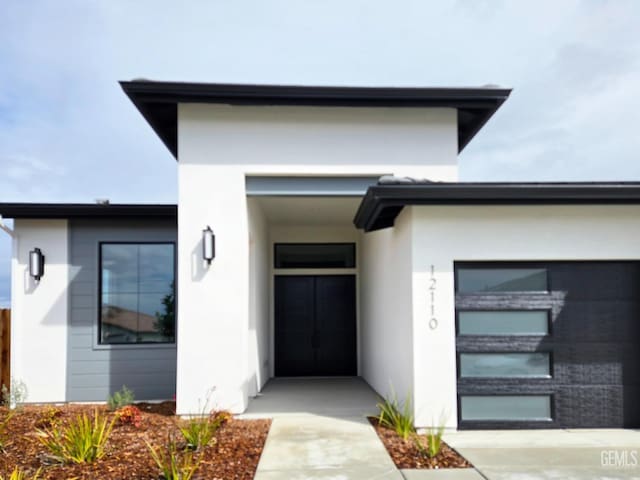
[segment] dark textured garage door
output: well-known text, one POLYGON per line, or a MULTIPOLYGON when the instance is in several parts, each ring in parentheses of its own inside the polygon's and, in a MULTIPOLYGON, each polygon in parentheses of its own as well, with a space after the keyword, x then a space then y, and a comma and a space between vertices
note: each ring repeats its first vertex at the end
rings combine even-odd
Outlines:
POLYGON ((456 263, 456 310, 459 420, 461 428, 585 427, 640 427, 640 264, 635 262, 582 262, 502 263, 456 263))

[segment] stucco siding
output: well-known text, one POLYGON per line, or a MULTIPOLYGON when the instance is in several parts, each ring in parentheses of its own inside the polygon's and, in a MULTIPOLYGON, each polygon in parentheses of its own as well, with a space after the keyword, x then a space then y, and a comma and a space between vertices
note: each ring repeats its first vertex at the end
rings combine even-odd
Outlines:
POLYGON ((16 219, 14 226, 15 235, 13 243, 12 274, 11 375, 17 380, 24 382, 28 390, 27 402, 65 402, 65 386, 68 378, 67 361, 69 268, 68 263, 68 222, 64 220, 38 220, 16 219), (38 283, 30 276, 28 263, 29 251, 36 247, 40 248, 45 257, 44 275, 38 283))
POLYGON ((411 218, 407 209, 397 219, 395 228, 362 234, 361 245, 361 278, 360 283, 361 327, 361 375, 380 395, 389 396, 393 390, 401 400, 413 394, 413 365, 412 342, 413 331, 411 273, 411 218))
POLYGON ((269 353, 270 349, 269 340, 269 326, 270 284, 269 280, 270 268, 269 260, 270 256, 269 239, 267 221, 262 210, 257 202, 252 199, 248 199, 250 258, 250 306, 248 346, 249 355, 248 390, 248 396, 255 396, 265 384, 269 377, 269 353))
POLYGON ((142 400, 172 398, 175 393, 176 369, 176 345, 98 345, 98 321, 99 299, 98 293, 99 271, 99 242, 140 242, 159 241, 176 242, 177 232, 175 223, 170 221, 128 221, 74 220, 70 222, 69 255, 71 278, 69 288, 68 370, 67 401, 102 401, 125 384, 133 390, 137 399, 142 400))
POLYGON ((581 206, 423 206, 410 208, 414 221, 412 242, 414 343, 416 422, 418 426, 427 426, 439 423, 444 416, 449 427, 455 428, 457 424, 454 261, 479 261, 640 260, 640 209, 636 206, 585 205, 581 206), (431 297, 431 285, 435 289, 431 297))

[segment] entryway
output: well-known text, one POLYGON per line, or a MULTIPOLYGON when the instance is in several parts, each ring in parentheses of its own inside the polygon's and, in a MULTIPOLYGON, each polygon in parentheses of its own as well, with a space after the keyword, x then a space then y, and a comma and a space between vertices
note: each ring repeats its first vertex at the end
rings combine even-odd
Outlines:
POLYGON ((275 275, 275 376, 280 377, 315 376, 355 376, 357 372, 356 319, 356 286, 355 275, 275 275))
POLYGON ((375 391, 362 379, 358 377, 335 377, 331 378, 316 377, 312 378, 271 378, 258 395, 250 400, 248 408, 242 416, 250 418, 273 418, 279 416, 284 416, 305 414, 335 417, 364 417, 370 415, 374 415, 377 411, 376 405, 379 399, 375 391))

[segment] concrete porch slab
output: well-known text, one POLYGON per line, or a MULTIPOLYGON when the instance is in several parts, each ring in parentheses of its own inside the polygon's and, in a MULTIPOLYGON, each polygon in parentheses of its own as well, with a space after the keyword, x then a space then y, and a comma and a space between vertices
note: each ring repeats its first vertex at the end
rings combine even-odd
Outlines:
POLYGON ((315 378, 274 378, 269 381, 258 395, 250 400, 247 410, 239 418, 276 418, 281 416, 298 415, 315 415, 337 417, 362 417, 375 414, 378 396, 366 382, 358 377, 337 377, 315 378))

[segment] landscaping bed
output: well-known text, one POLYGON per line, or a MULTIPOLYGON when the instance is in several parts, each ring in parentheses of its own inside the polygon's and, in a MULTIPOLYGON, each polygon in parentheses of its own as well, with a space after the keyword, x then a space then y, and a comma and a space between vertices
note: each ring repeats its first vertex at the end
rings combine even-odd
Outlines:
MULTIPOLYGON (((436 469, 459 468, 472 468, 471 464, 453 449, 443 442, 439 453, 431 458, 423 454, 417 447, 413 436, 405 440, 392 429, 379 423, 377 418, 371 416, 369 419, 395 464, 400 469, 436 469)), ((426 444, 426 439, 424 435, 420 435, 422 441, 426 444)))
MULTIPOLYGON (((52 421, 62 425, 82 413, 93 416, 97 410, 111 420, 115 414, 107 411, 105 406, 86 405, 42 406, 27 406, 17 411, 9 421, 3 434, 4 448, 0 455, 0 475, 8 476, 16 466, 33 473, 42 467, 39 479, 57 480, 74 478, 79 480, 124 479, 156 480, 160 478, 159 469, 151 456, 146 441, 156 449, 165 446, 169 437, 174 438, 180 449, 185 448, 178 425, 182 421, 174 415, 176 402, 164 402, 158 404, 136 403, 141 412, 138 427, 117 421, 106 444, 104 456, 89 464, 57 464, 52 461, 48 451, 39 440, 37 430, 50 427, 52 421)), ((228 480, 253 479, 270 425, 270 420, 241 420, 230 418, 219 427, 209 445, 193 452, 193 458, 200 462, 193 479, 209 480, 220 479, 228 480)), ((8 412, 7 408, 0 408, 0 421, 5 418, 8 412)))

